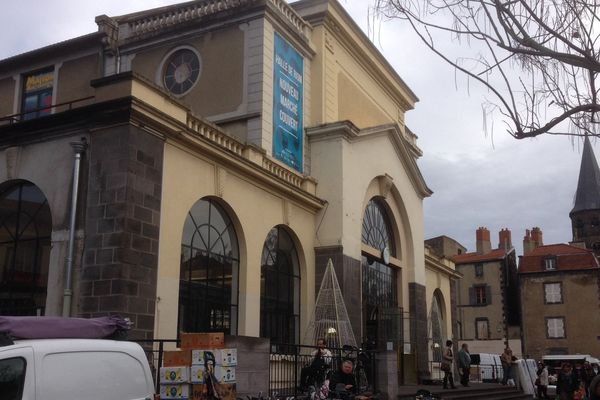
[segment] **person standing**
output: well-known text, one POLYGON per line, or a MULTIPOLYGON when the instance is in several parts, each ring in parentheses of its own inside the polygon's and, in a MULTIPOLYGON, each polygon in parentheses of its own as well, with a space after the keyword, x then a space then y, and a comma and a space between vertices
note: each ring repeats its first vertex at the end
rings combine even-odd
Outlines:
POLYGON ((469 381, 471 358, 468 349, 467 343, 463 343, 458 353, 458 364, 459 372, 461 375, 460 383, 467 388, 469 385, 469 381))
POLYGON ((574 394, 579 388, 579 382, 575 374, 573 373, 571 363, 564 363, 558 376, 557 384, 556 389, 557 394, 560 400, 573 400, 574 394))
POLYGON ((540 399, 549 399, 547 394, 548 378, 548 369, 542 362, 538 362, 537 377, 536 381, 538 397, 540 399))
POLYGON ((513 379, 512 375, 512 371, 513 355, 512 350, 507 346, 503 353, 500 357, 503 370, 503 376, 502 385, 506 385, 509 379, 513 379))
POLYGON ((450 385, 451 390, 456 388, 454 384, 453 375, 452 371, 454 359, 452 347, 453 342, 450 340, 446 340, 446 346, 443 352, 442 357, 441 368, 444 373, 443 382, 443 388, 448 390, 448 382, 450 385))
POLYGON ((592 380, 589 386, 589 400, 600 400, 600 375, 596 375, 592 380))
POLYGON ((323 339, 317 339, 316 349, 311 354, 312 359, 310 364, 301 369, 300 388, 303 390, 310 386, 317 387, 322 384, 325 378, 325 374, 331 363, 332 357, 332 353, 327 347, 326 341, 323 339))

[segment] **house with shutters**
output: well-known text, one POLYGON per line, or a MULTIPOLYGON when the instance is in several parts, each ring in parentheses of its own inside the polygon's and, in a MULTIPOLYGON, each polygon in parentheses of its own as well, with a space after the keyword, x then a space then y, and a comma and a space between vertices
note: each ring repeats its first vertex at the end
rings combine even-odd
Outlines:
POLYGON ((571 219, 573 239, 571 243, 544 245, 539 227, 527 232, 523 243, 524 253, 519 263, 519 275, 523 325, 523 353, 538 359, 547 354, 566 354, 579 353, 600 355, 600 320, 598 316, 600 309, 600 267, 597 257, 600 251, 600 171, 588 137, 585 137, 578 182, 573 209, 569 214, 571 219))
POLYGON ((454 255, 452 259, 461 278, 457 283, 457 293, 456 297, 457 309, 456 321, 457 325, 457 340, 469 342, 471 352, 501 352, 507 340, 516 340, 520 339, 519 324, 519 315, 516 261, 515 249, 512 245, 510 229, 502 229, 499 233, 499 243, 497 248, 491 248, 490 233, 486 227, 479 227, 476 232, 476 251, 454 255))

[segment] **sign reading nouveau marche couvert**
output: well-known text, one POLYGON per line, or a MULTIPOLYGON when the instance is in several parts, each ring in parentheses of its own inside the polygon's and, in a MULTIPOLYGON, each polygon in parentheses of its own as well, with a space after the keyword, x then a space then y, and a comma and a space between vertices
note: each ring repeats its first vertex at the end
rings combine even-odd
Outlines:
POLYGON ((296 50, 279 35, 275 32, 274 50, 273 127, 273 156, 302 173, 303 166, 303 58, 296 50))

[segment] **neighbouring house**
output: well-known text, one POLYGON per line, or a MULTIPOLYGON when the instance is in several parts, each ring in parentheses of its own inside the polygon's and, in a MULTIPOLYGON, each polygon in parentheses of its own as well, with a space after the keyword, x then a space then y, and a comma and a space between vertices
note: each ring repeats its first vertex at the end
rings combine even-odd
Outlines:
POLYGON ((523 244, 524 252, 519 264, 523 326, 523 353, 538 358, 547 354, 559 354, 580 353, 596 355, 600 354, 600 320, 597 316, 600 310, 600 269, 597 257, 600 251, 600 171, 588 137, 585 137, 580 170, 574 205, 569 215, 571 220, 573 239, 570 244, 559 244, 543 245, 541 232, 538 227, 526 232, 523 244))
MULTIPOLYGON (((132 319, 134 339, 175 339, 180 331, 215 331, 238 337, 262 338, 271 343, 299 344, 314 307, 316 290, 330 257, 333 261, 357 341, 373 342, 383 369, 378 386, 393 399, 399 376, 425 377, 429 373, 428 314, 435 293, 443 293, 444 309, 449 309, 448 283, 429 289, 423 241, 423 200, 432 194, 415 162, 422 154, 415 135, 405 126, 405 115, 419 100, 336 0, 304 0, 289 4, 283 0, 191 1, 116 17, 97 16, 98 31, 0 61, 0 209, 3 219, 0 253, 0 314, 95 316, 117 313, 132 319), (405 356, 415 362, 398 363, 405 356)), ((269 372, 238 371, 239 393, 264 391, 269 372)), ((435 268, 450 278, 454 273, 443 263, 435 268)))
POLYGON ((519 268, 520 291, 523 326, 523 354, 529 357, 539 359, 544 355, 553 354, 571 354, 578 353, 595 355, 600 354, 600 342, 597 337, 600 330, 600 320, 597 316, 600 309, 598 278, 600 274, 600 267, 592 250, 565 244, 539 245, 525 253, 520 260, 519 268))
POLYGON ((499 247, 492 249, 489 230, 483 226, 476 230, 476 252, 458 254, 452 257, 456 267, 456 271, 462 275, 457 284, 457 339, 469 342, 471 352, 488 352, 501 353, 507 341, 511 342, 511 346, 520 348, 520 344, 512 344, 520 339, 520 322, 519 313, 516 260, 515 250, 512 244, 511 231, 503 228, 499 233, 499 247))

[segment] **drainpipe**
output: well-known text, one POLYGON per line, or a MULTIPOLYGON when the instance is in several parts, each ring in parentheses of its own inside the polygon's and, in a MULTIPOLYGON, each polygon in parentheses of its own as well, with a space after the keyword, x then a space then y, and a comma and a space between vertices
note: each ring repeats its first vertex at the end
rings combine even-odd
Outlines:
POLYGON ((72 291, 72 280, 73 258, 75 237, 76 221, 77 203, 79 184, 79 173, 82 154, 84 153, 87 146, 86 138, 82 138, 80 142, 72 142, 70 143, 74 151, 73 178, 72 188, 71 207, 69 230, 68 250, 66 260, 66 272, 65 285, 63 297, 63 308, 62 317, 70 317, 71 313, 72 291))

